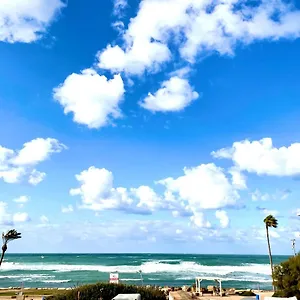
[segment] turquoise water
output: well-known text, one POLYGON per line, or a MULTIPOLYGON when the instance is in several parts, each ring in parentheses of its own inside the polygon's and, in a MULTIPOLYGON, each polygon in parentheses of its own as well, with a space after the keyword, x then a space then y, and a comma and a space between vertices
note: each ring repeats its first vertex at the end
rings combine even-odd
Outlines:
MULTIPOLYGON (((7 254, 0 270, 0 287, 16 287, 20 286, 29 287, 71 287, 81 284, 91 283, 99 281, 108 281, 110 272, 118 271, 121 281, 133 284, 142 284, 138 270, 142 271, 144 284, 164 286, 168 285, 173 286, 192 285, 196 276, 202 276, 210 279, 223 278, 223 287, 250 288, 258 288, 267 289, 271 288, 270 268, 268 256, 238 255, 204 255, 170 254, 7 254)), ((279 263, 288 258, 283 256, 274 256, 274 264, 279 263)), ((212 281, 205 281, 202 286, 212 284, 212 281)))

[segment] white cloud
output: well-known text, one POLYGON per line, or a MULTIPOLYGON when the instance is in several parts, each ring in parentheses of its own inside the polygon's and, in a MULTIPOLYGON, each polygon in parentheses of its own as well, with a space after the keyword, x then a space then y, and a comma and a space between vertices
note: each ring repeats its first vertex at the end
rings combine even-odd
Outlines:
POLYGON ((264 216, 273 215, 275 217, 279 215, 279 211, 275 210, 272 210, 264 208, 260 210, 261 212, 264 216))
POLYGON ((24 144, 23 147, 11 161, 15 165, 22 166, 35 165, 39 163, 48 159, 52 153, 58 153, 67 148, 57 140, 52 138, 47 138, 45 139, 41 138, 37 138, 33 140, 24 144))
POLYGON ((129 198, 127 190, 123 188, 113 188, 113 174, 109 171, 105 169, 99 169, 93 166, 88 169, 81 172, 81 173, 75 176, 81 187, 69 190, 72 197, 77 195, 81 196, 82 202, 82 208, 85 208, 95 210, 118 209, 125 207, 131 204, 132 200, 129 198))
POLYGON ((54 99, 58 101, 63 106, 65 114, 72 113, 74 122, 86 125, 90 128, 99 128, 108 125, 114 119, 121 117, 119 106, 123 98, 124 90, 124 84, 120 75, 116 75, 109 81, 104 75, 100 76, 94 69, 86 69, 81 72, 81 74, 72 74, 67 77, 63 84, 54 89, 54 99))
POLYGON ((227 228, 229 224, 230 221, 226 211, 222 210, 217 210, 215 214, 217 219, 219 219, 221 227, 223 228, 227 228))
POLYGON ((264 193, 262 192, 258 189, 257 189, 249 195, 251 195, 252 202, 253 201, 260 201, 279 200, 283 200, 287 199, 290 195, 291 194, 291 190, 287 189, 283 190, 276 190, 276 192, 272 193, 264 193))
POLYGON ((93 166, 86 170, 84 170, 79 174, 75 176, 80 185, 79 188, 71 189, 70 191, 70 195, 75 196, 80 196, 82 201, 80 208, 89 209, 96 211, 107 210, 122 210, 131 213, 143 214, 150 213, 159 209, 166 208, 168 207, 169 202, 157 195, 155 191, 148 186, 142 186, 135 188, 113 187, 113 173, 104 168, 100 169, 93 166))
POLYGON ((154 112, 159 111, 165 112, 172 111, 180 111, 191 104, 195 100, 199 97, 199 94, 193 90, 188 81, 177 76, 173 76, 169 80, 162 83, 161 87, 154 95, 150 93, 148 95, 140 104, 143 108, 154 112))
POLYGON ((38 171, 35 168, 31 173, 29 177, 29 178, 28 182, 33 185, 34 185, 34 186, 38 184, 44 180, 46 176, 46 173, 38 171))
POLYGON ((298 208, 297 210, 296 208, 295 214, 296 216, 300 216, 300 208, 298 208))
POLYGON ((114 9, 113 13, 117 16, 121 17, 125 8, 128 6, 127 0, 114 0, 114 9))
POLYGON ((7 183, 16 183, 20 181, 21 179, 26 173, 25 169, 20 167, 15 167, 7 165, 6 167, 1 166, 5 169, 0 171, 0 178, 4 180, 7 183))
POLYGON ((13 224, 11 216, 7 211, 7 205, 6 203, 1 201, 0 204, 0 225, 11 225, 13 224))
POLYGON ((124 28, 125 26, 123 22, 121 21, 117 21, 113 23, 112 26, 116 31, 120 34, 124 33, 124 28))
POLYGON ((203 1, 201 6, 194 16, 187 21, 191 25, 185 28, 185 36, 188 38, 185 44, 181 49, 181 54, 188 60, 193 61, 196 55, 204 51, 216 51, 222 54, 232 54, 237 43, 249 44, 255 41, 267 39, 276 40, 280 38, 294 38, 299 37, 300 31, 300 26, 297 20, 300 15, 299 11, 293 11, 292 6, 281 1, 259 1, 257 6, 252 6, 250 1, 245 2, 239 1, 217 1, 210 13, 205 12, 205 7, 212 5, 203 1), (274 14, 279 12, 277 21, 273 18, 274 14))
POLYGON ((282 191, 280 197, 281 200, 285 200, 291 195, 292 191, 288 189, 286 189, 282 191))
POLYGON ((24 212, 17 212, 19 213, 15 213, 13 216, 13 222, 16 223, 20 223, 27 222, 31 220, 28 214, 24 212))
POLYGON ((49 223, 49 220, 47 216, 43 215, 40 217, 40 221, 42 224, 46 224, 49 223))
MULTIPOLYGON (((266 231, 267 230, 263 229, 252 228, 253 238, 260 240, 266 241, 266 231)), ((279 239, 281 237, 279 233, 276 231, 272 229, 270 229, 269 232, 270 237, 275 239, 279 239)))
POLYGON ((300 174, 300 143, 296 143, 292 144, 288 147, 282 147, 278 148, 274 147, 271 138, 265 138, 258 141, 252 141, 246 140, 233 143, 232 147, 222 149, 212 153, 214 157, 221 158, 232 159, 236 167, 243 171, 260 175, 289 176, 300 174))
POLYGON ((17 203, 22 203, 23 204, 28 202, 29 201, 29 197, 27 196, 23 196, 25 195, 21 196, 12 200, 17 203))
POLYGON ((276 239, 280 238, 280 236, 278 232, 274 231, 269 231, 269 233, 271 237, 276 239))
POLYGON ((192 224, 197 227, 200 228, 210 228, 211 226, 210 222, 205 220, 204 213, 202 212, 195 212, 190 218, 192 224))
POLYGON ((33 42, 41 38, 57 14, 65 5, 61 0, 32 0, 28 1, 20 0, 1 0, 0 7, 0 41, 3 41, 11 43, 20 42, 28 43, 33 42))
POLYGON ((170 60, 171 56, 169 49, 161 43, 155 42, 149 42, 146 40, 142 40, 135 43, 133 47, 128 51, 124 51, 121 47, 117 46, 112 47, 110 44, 105 50, 99 52, 97 55, 98 61, 99 59, 98 67, 104 69, 108 69, 115 73, 118 73, 124 71, 130 74, 136 74, 140 75, 147 69, 154 72, 158 70, 161 63, 170 60))
POLYGON ((110 45, 98 55, 100 67, 115 72, 123 71, 135 74, 141 74, 147 69, 155 72, 162 63, 170 60, 171 56, 169 48, 170 41, 180 49, 180 55, 184 59, 194 63, 196 55, 215 51, 222 55, 233 55, 236 44, 240 43, 249 44, 258 40, 277 40, 281 38, 298 38, 300 33, 300 26, 299 22, 300 12, 291 5, 279 0, 263 1, 258 1, 257 5, 253 6, 250 1, 226 1, 218 0, 213 2, 209 1, 189 0, 141 0, 137 16, 131 19, 127 29, 123 35, 123 49, 118 45, 113 47, 110 45), (274 14, 278 15, 277 21, 273 18, 274 14))
POLYGON ((69 205, 65 207, 63 206, 61 210, 63 214, 64 213, 70 213, 74 211, 73 206, 71 205, 69 205))
POLYGON ((24 144, 22 150, 14 150, 5 148, 0 146, 0 176, 5 182, 10 183, 15 183, 19 182, 26 177, 29 176, 29 183, 34 185, 38 184, 42 180, 43 180, 46 174, 41 172, 37 171, 34 167, 40 163, 50 158, 51 154, 60 152, 64 149, 66 149, 66 146, 62 144, 57 140, 52 138, 38 138, 24 144))
POLYGON ((235 168, 230 168, 228 172, 232 177, 232 185, 237 189, 246 189, 247 187, 246 181, 246 177, 240 172, 241 171, 235 168))
POLYGON ((261 193, 257 188, 251 195, 252 201, 267 201, 271 199, 271 196, 267 193, 261 193))
POLYGON ((209 164, 205 164, 192 168, 184 168, 184 175, 177 178, 167 178, 159 181, 160 184, 164 185, 166 189, 169 193, 177 195, 180 199, 188 204, 192 210, 205 209, 217 209, 231 205, 235 205, 237 201, 240 197, 237 190, 231 184, 229 180, 226 176, 222 168, 217 167, 214 163, 209 164))
POLYGON ((138 208, 143 208, 147 210, 153 211, 159 208, 161 208, 162 204, 162 199, 155 193, 153 189, 147 186, 141 186, 139 187, 130 189, 132 195, 138 199, 139 199, 139 201, 137 205, 138 208))
POLYGON ((294 236, 295 238, 299 238, 300 236, 300 231, 296 231, 295 233, 294 231, 294 236))
POLYGON ((14 153, 14 151, 10 149, 3 147, 0 145, 0 169, 1 171, 3 167, 9 158, 13 157, 14 153))

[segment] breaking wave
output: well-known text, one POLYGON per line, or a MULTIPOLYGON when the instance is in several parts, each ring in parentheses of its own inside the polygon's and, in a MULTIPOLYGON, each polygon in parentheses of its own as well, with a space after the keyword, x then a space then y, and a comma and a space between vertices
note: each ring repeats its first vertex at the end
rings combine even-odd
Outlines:
POLYGON ((168 273, 195 276, 193 275, 202 276, 226 276, 235 273, 248 273, 258 275, 263 275, 270 276, 270 267, 266 264, 245 264, 233 266, 213 266, 203 265, 193 262, 182 262, 175 264, 171 264, 159 261, 150 261, 137 266, 123 265, 110 266, 100 265, 88 265, 66 264, 45 264, 41 263, 35 264, 28 264, 4 262, 0 271, 0 275, 4 271, 13 271, 17 270, 32 271, 50 271, 61 272, 84 271, 95 271, 107 273, 111 272, 128 273, 137 273, 140 269, 143 274, 164 273, 168 273))

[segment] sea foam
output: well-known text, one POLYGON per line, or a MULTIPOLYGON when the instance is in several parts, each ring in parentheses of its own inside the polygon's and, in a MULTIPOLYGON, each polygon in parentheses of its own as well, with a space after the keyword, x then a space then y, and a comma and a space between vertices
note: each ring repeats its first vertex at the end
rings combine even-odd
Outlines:
POLYGON ((270 267, 266 264, 245 264, 232 266, 212 266, 204 265, 193 262, 186 261, 174 264, 170 264, 165 262, 155 261, 150 261, 137 266, 123 265, 110 266, 100 265, 58 264, 46 264, 42 263, 34 264, 28 264, 4 262, 1 269, 0 275, 2 271, 22 270, 29 271, 50 271, 61 272, 84 271, 96 271, 106 273, 112 272, 129 273, 137 273, 140 269, 144 274, 163 273, 170 273, 174 274, 179 273, 183 275, 214 276, 225 276, 236 273, 248 273, 258 275, 263 275, 270 276, 270 267))

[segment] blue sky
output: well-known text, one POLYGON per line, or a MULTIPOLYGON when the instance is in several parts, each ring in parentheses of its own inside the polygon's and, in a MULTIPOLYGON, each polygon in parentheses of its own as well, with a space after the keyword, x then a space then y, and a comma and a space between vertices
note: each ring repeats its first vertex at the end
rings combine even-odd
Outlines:
POLYGON ((0 3, 0 198, 0 223, 3 231, 14 227, 23 233, 23 239, 9 246, 11 252, 186 252, 209 253, 267 253, 263 218, 270 213, 278 217, 279 228, 271 233, 274 254, 291 253, 290 239, 300 237, 299 173, 300 169, 299 99, 300 3, 284 1, 241 2, 237 0, 216 1, 192 0, 163 0, 69 1, 55 0, 47 1, 37 0, 30 3, 14 0, 0 3))

